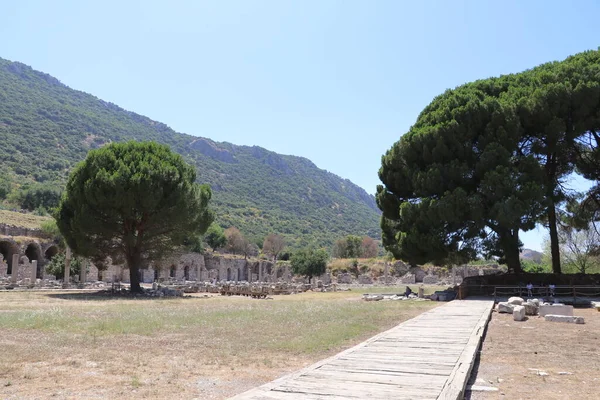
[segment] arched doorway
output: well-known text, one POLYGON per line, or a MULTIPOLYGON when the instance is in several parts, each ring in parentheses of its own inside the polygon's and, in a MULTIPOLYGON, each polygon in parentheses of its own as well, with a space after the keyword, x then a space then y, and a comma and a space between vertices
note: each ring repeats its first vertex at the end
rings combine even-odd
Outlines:
POLYGON ((18 253, 18 248, 16 244, 6 240, 0 240, 0 253, 4 259, 7 265, 7 274, 11 275, 12 271, 12 263, 13 255, 18 253))
POLYGON ((158 281, 160 276, 160 269, 159 271, 158 267, 154 267, 154 281, 158 281))
POLYGON ((44 253, 44 257, 45 259, 43 263, 42 262, 38 262, 37 270, 37 278, 43 279, 44 277, 44 269, 46 264, 50 262, 55 255, 59 252, 58 246, 54 245, 49 246, 44 253))
POLYGON ((231 268, 227 268, 227 281, 231 281, 233 280, 232 275, 232 273, 231 268))
POLYGON ((30 262, 35 260, 39 262, 42 259, 40 246, 36 243, 31 242, 27 247, 25 251, 25 255, 26 255, 30 262))
POLYGON ((190 280, 189 275, 189 266, 186 265, 184 268, 184 279, 186 280, 190 280))
POLYGON ((25 251, 25 255, 29 260, 29 262, 33 261, 37 261, 37 265, 36 278, 43 278, 43 273, 44 261, 42 254, 41 248, 38 243, 31 242, 27 247, 25 251))
POLYGON ((54 256, 59 253, 58 247, 55 245, 50 245, 52 246, 48 247, 44 253, 46 260, 51 261, 54 256))
POLYGON ((170 268, 170 275, 169 273, 170 278, 175 278, 176 274, 176 269, 175 265, 172 265, 170 268))

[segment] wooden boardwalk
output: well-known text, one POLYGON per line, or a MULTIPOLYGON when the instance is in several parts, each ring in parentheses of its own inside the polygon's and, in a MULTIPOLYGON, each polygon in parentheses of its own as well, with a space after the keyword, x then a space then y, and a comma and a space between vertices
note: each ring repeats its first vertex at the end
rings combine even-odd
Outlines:
POLYGON ((426 312, 341 353, 296 372, 231 398, 237 400, 284 400, 289 399, 322 400, 362 399, 375 400, 402 399, 457 399, 462 398, 483 333, 491 314, 493 302, 480 300, 456 300, 426 312))

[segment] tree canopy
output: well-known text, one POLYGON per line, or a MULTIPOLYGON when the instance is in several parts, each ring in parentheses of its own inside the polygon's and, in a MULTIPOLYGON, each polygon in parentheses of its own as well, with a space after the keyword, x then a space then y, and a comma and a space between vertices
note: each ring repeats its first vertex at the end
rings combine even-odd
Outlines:
POLYGON ((560 259, 554 252, 558 252, 557 212, 572 194, 565 188, 564 181, 575 170, 581 154, 590 155, 591 148, 597 148, 600 111, 600 51, 590 51, 573 56, 562 62, 548 63, 524 72, 469 83, 438 96, 420 114, 414 126, 383 156, 379 176, 383 184, 377 187, 377 203, 383 213, 381 221, 383 245, 397 257, 414 264, 427 262, 444 263, 465 261, 479 254, 499 257, 513 271, 520 272, 519 251, 520 247, 519 232, 533 229, 538 222, 549 226, 553 252, 554 272, 560 272, 560 259))
POLYGON ((297 251, 291 256, 291 266, 293 273, 307 277, 310 283, 311 277, 322 275, 326 270, 327 262, 329 258, 328 252, 323 249, 305 248, 297 251))
POLYGON ((276 234, 268 234, 263 243, 263 252, 272 256, 274 261, 277 261, 278 256, 282 252, 286 245, 284 237, 280 235, 276 234))
POLYGON ((215 218, 209 207, 211 192, 209 186, 196 184, 196 170, 185 163, 182 157, 172 152, 168 146, 150 142, 132 142, 111 144, 89 152, 87 158, 75 168, 70 176, 56 216, 58 226, 67 243, 77 255, 100 260, 109 256, 118 259, 123 257, 129 267, 132 292, 140 290, 138 270, 147 266, 149 261, 158 260, 185 242, 188 237, 203 234, 215 218))
POLYGON ((227 237, 225 236, 223 228, 216 223, 212 223, 204 235, 204 239, 209 246, 214 250, 225 247, 227 244, 227 237))
POLYGON ((354 235, 349 235, 335 241, 332 251, 333 256, 339 258, 363 258, 361 257, 369 258, 377 256, 379 251, 378 244, 371 238, 366 236, 361 238, 361 237, 354 235))

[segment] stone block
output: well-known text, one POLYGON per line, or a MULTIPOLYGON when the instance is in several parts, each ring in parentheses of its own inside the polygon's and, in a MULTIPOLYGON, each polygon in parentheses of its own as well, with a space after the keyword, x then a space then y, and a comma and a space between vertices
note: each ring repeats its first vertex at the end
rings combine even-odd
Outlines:
POLYGON ((497 306, 497 312, 500 313, 507 313, 512 314, 515 306, 506 302, 499 302, 497 306))
POLYGON ((439 276, 435 275, 427 275, 422 280, 424 284, 435 284, 439 282, 439 276))
POLYGON ((352 276, 348 273, 343 273, 338 275, 337 280, 339 284, 351 284, 352 282, 352 276))
POLYGON ((541 305, 539 309, 539 315, 541 316, 552 315, 573 316, 573 306, 567 305, 541 305))
POLYGON ((401 277, 401 282, 404 284, 412 284, 416 283, 416 278, 414 274, 410 273, 406 273, 405 275, 401 277))
POLYGON ((525 309, 526 315, 533 316, 538 314, 538 311, 539 307, 534 303, 529 301, 521 305, 526 308, 525 309))
POLYGON ((410 273, 414 275, 415 279, 415 283, 419 283, 424 281, 423 280, 427 274, 424 270, 419 267, 415 267, 410 269, 410 273))
POLYGON ((558 322, 572 323, 579 324, 584 324, 584 318, 579 316, 556 315, 548 314, 546 315, 545 316, 545 321, 558 322))
POLYGON ((367 275, 359 275, 358 279, 358 283, 361 284, 372 284, 373 282, 371 277, 367 275))
POLYGON ((517 305, 523 305, 521 304, 525 301, 520 297, 511 297, 508 299, 508 303, 510 304, 517 305))
POLYGON ((534 299, 536 298, 527 300, 527 303, 533 304, 537 306, 538 307, 540 306, 540 302, 539 299, 534 299))
POLYGON ((524 321, 526 318, 526 310, 524 306, 520 305, 515 305, 513 311, 513 320, 516 321, 524 321))

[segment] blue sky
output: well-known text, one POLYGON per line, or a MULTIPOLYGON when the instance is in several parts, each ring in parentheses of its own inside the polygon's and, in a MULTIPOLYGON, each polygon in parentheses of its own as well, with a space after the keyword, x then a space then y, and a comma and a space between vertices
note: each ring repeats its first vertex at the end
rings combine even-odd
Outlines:
MULTIPOLYGON (((413 124, 419 112, 439 93, 468 81, 518 71, 600 46, 600 35, 596 29, 600 6, 597 1, 382 1, 321 0, 225 1, 30 1, 1 1, 0 57, 25 63, 56 77, 68 85, 164 123, 178 131, 237 144, 258 145, 277 152, 307 157, 320 167, 347 178, 374 194, 381 155, 413 124)), ((522 235, 527 248, 541 249, 543 229, 522 235)))

